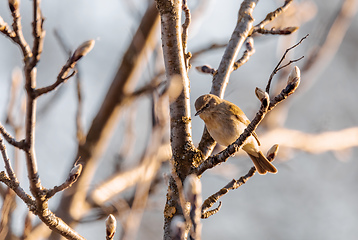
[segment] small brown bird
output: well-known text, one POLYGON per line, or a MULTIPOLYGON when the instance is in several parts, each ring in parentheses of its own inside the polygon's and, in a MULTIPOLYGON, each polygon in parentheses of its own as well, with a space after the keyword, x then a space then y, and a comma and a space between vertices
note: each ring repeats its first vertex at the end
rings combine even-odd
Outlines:
MULTIPOLYGON (((214 140, 221 145, 227 146, 234 142, 244 131, 250 122, 249 120, 240 108, 234 104, 218 97, 212 94, 207 94, 199 97, 195 103, 196 112, 195 116, 199 115, 201 119, 205 122, 208 131, 214 140)), ((246 140, 242 148, 251 158, 259 174, 266 174, 267 172, 276 173, 277 169, 271 164, 259 149, 260 143, 255 132, 253 132, 251 136, 246 140)))

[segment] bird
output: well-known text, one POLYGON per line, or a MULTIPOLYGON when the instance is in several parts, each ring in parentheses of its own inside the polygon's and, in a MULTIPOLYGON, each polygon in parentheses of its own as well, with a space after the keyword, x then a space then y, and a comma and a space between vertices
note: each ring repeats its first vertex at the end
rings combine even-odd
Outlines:
MULTIPOLYGON (((250 123, 249 120, 241 109, 236 105, 213 94, 206 94, 199 97, 195 102, 195 107, 196 111, 195 116, 199 116, 205 123, 207 129, 212 138, 220 145, 227 146, 236 141, 250 123)), ((264 155, 259 149, 260 143, 255 132, 252 133, 243 144, 242 148, 249 156, 253 162, 258 173, 263 175, 268 172, 273 173, 277 173, 277 169, 264 155)))

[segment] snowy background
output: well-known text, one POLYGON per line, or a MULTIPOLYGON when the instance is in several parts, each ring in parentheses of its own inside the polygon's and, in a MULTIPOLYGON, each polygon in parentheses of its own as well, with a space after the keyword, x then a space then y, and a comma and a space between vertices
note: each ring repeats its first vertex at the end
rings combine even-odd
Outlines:
MULTIPOLYGON (((223 197, 221 212, 203 222, 203 239, 321 239, 355 239, 358 234, 358 158, 357 148, 338 153, 329 152, 313 155, 298 151, 289 153, 289 158, 278 159, 276 165, 279 171, 277 175, 255 176, 245 185, 223 197)), ((55 28, 61 31, 74 48, 86 40, 95 38, 96 44, 91 53, 80 62, 83 83, 85 128, 87 130, 102 101, 118 67, 121 57, 129 44, 147 4, 145 0, 129 1, 109 0, 103 1, 63 0, 59 1, 42 1, 42 11, 46 19, 44 27, 47 32, 42 58, 38 66, 38 86, 45 86, 55 81, 57 75, 66 58, 53 34, 55 28)), ((358 100, 358 20, 356 16, 336 56, 308 90, 293 96, 285 127, 311 133, 317 133, 357 126, 358 120, 357 104, 358 100)), ((75 125, 76 97, 75 82, 70 80, 62 88, 60 95, 50 110, 38 118, 36 132, 36 145, 40 176, 44 185, 48 187, 58 184, 66 177, 77 150, 75 125)), ((255 42, 256 52, 247 64, 232 74, 225 98, 239 105, 250 119, 259 106, 254 93, 255 86, 263 88, 271 72, 283 53, 277 51, 278 36, 267 36, 255 42)), ((215 42, 223 43, 229 39, 236 22, 240 1, 229 0, 219 1, 211 0, 191 30, 188 51, 194 51, 215 42)), ((0 36, 0 121, 4 124, 12 71, 17 67, 22 67, 20 50, 4 36, 0 36)), ((218 190, 233 178, 237 178, 246 173, 251 164, 247 157, 227 161, 227 163, 203 176, 203 198, 207 197, 218 190)), ((297 40, 310 32, 311 36, 297 51, 297 58, 305 53, 323 31, 323 24, 333 20, 341 1, 316 0, 317 16, 297 32, 297 40)), ((162 184, 162 188, 151 202, 151 208, 144 216, 138 239, 162 239, 163 214, 166 186, 162 184)), ((191 99, 192 105, 197 97, 210 91, 212 77, 197 73, 193 67, 189 74, 191 82, 191 99)), ((98 222, 79 226, 78 231, 88 239, 97 239, 104 236, 104 222, 98 222)), ((24 33, 29 42, 31 38, 31 1, 21 1, 21 9, 24 33)), ((224 50, 219 49, 204 55, 193 63, 194 66, 206 64, 217 67, 224 50)), ((263 19, 266 13, 275 9, 282 1, 261 1, 253 13, 256 21, 263 19)), ((119 135, 115 135, 109 150, 102 158, 103 164, 110 166, 114 159, 114 155, 123 141, 119 135)), ((192 126, 194 143, 199 143, 204 123, 198 118, 193 118, 192 126)), ((6 1, 0 1, 0 16, 9 23, 10 17, 6 1)), ((146 130, 149 124, 136 115, 137 134, 146 130)), ((25 215, 25 205, 18 200, 17 218, 23 219, 25 215)), ((26 190, 26 173, 24 167, 18 176, 26 190)), ((39 110, 52 96, 44 96, 38 102, 39 110)), ((145 103, 139 106, 141 115, 149 112, 145 103)), ((59 198, 50 201, 51 208, 55 209, 59 198)), ((142 78, 141 84, 151 79, 147 75, 142 78)), ((16 225, 17 232, 22 230, 22 225, 16 225)), ((101 172, 98 177, 105 177, 106 173, 101 172)), ((12 156, 12 148, 8 147, 9 155, 12 156)), ((124 127, 119 124, 118 133, 124 127)), ((263 144, 269 147, 275 142, 263 144)), ((302 81, 311 81, 303 76, 302 81)))

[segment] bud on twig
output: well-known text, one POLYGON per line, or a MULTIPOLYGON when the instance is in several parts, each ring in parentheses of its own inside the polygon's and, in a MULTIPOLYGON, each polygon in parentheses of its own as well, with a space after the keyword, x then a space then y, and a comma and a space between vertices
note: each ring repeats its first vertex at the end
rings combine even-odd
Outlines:
POLYGON ((76 62, 91 51, 94 46, 95 42, 94 40, 90 40, 81 44, 75 51, 71 59, 73 61, 71 62, 76 62))
POLYGON ((81 173, 82 169, 82 164, 76 164, 71 170, 67 181, 73 182, 77 180, 77 179, 81 173))
POLYGON ((268 93, 263 91, 263 90, 257 87, 256 86, 255 93, 257 97, 261 102, 267 105, 269 103, 270 99, 268 93), (264 102, 265 100, 265 103, 264 102))
POLYGON ((277 155, 279 147, 279 146, 280 145, 276 144, 274 145, 268 150, 267 155, 268 160, 272 161, 277 155))
POLYGON ((204 66, 197 66, 196 68, 199 72, 206 73, 214 75, 214 74, 216 71, 215 69, 207 65, 202 65, 204 66))
POLYGON ((285 33, 283 34, 290 34, 298 30, 300 28, 296 26, 290 26, 292 27, 287 27, 281 30, 285 33))
POLYGON ((110 213, 105 222, 106 226, 106 239, 113 239, 116 229, 117 225, 115 217, 111 214, 110 213))
POLYGON ((300 70, 296 65, 292 70, 288 77, 287 86, 291 87, 290 88, 290 92, 293 93, 299 85, 300 83, 300 70))
POLYGON ((16 11, 18 9, 20 2, 19 0, 9 0, 8 3, 9 3, 9 7, 11 11, 12 12, 16 11))

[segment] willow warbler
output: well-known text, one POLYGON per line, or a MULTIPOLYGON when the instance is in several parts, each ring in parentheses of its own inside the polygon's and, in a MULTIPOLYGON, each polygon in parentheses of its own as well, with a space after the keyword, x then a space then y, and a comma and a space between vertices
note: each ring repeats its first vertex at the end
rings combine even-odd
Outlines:
MULTIPOLYGON (((224 100, 212 94, 207 94, 199 97, 195 103, 196 112, 195 116, 199 115, 202 120, 204 121, 209 133, 214 140, 221 145, 227 146, 234 142, 243 132, 250 122, 249 120, 240 108, 231 102, 224 100)), ((277 169, 271 164, 259 149, 260 143, 255 132, 244 142, 242 148, 251 158, 259 174, 266 174, 267 172, 276 173, 277 169)))

